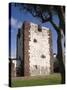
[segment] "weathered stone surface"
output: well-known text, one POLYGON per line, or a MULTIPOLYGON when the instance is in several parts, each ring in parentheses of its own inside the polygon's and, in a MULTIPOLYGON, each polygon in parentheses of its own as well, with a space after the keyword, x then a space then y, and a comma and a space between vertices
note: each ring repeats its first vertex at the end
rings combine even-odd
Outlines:
POLYGON ((18 43, 17 44, 21 43, 20 42, 23 44, 19 45, 18 46, 18 50, 17 54, 18 52, 17 57, 18 57, 20 56, 23 61, 24 71, 24 76, 29 76, 42 75, 46 75, 50 74, 53 70, 51 69, 53 69, 53 65, 52 56, 53 55, 52 52, 52 43, 51 38, 52 40, 51 34, 49 29, 45 27, 40 27, 39 25, 28 22, 24 22, 24 23, 21 30, 22 31, 24 32, 21 32, 21 36, 22 36, 23 33, 23 37, 19 37, 22 39, 19 39, 18 43))
POLYGON ((26 22, 24 24, 24 33, 23 31, 24 35, 24 76, 29 76, 29 51, 28 53, 29 47, 29 40, 30 42, 29 33, 30 27, 30 23, 26 22))

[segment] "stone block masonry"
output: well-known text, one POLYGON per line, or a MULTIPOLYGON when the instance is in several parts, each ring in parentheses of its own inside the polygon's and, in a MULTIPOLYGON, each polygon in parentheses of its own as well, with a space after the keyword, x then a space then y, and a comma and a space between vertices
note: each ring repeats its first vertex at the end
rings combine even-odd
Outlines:
POLYGON ((53 61, 52 57, 53 59, 52 46, 52 41, 51 32, 48 28, 39 26, 39 25, 29 22, 24 22, 20 31, 20 38, 19 40, 17 36, 18 41, 17 39, 18 43, 17 41, 17 58, 19 59, 20 56, 20 60, 18 60, 17 61, 17 67, 20 67, 20 63, 18 66, 18 62, 20 61, 21 62, 22 60, 22 65, 23 69, 21 73, 25 73, 22 75, 26 76, 30 76, 41 75, 49 75, 53 70, 53 63, 52 59, 53 61), (21 42, 21 46, 20 44, 19 42, 21 42))

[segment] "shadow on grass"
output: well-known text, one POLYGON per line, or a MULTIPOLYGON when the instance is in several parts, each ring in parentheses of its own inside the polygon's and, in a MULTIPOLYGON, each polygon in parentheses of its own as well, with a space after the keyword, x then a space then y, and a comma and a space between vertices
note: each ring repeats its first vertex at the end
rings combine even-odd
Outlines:
POLYGON ((23 79, 16 79, 12 80, 12 87, 20 87, 31 86, 35 86, 48 85, 56 85, 61 84, 60 81, 61 83, 61 79, 60 74, 51 74, 53 75, 44 76, 34 77, 30 77, 26 79, 21 78, 23 79))

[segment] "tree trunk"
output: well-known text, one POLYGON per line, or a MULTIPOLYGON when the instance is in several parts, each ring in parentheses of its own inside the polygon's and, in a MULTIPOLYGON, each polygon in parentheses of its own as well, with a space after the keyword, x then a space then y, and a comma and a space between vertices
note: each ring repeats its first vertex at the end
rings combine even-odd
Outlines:
POLYGON ((61 84, 65 84, 65 68, 63 59, 63 55, 62 42, 61 30, 60 29, 58 33, 57 31, 58 38, 57 36, 57 50, 58 48, 57 53, 57 58, 59 62, 59 66, 61 75, 61 84))
POLYGON ((64 55, 62 45, 62 30, 58 27, 56 25, 51 19, 50 21, 51 23, 55 29, 57 33, 57 58, 59 62, 59 66, 61 75, 61 83, 64 84, 65 82, 65 66, 63 61, 64 59, 64 55))

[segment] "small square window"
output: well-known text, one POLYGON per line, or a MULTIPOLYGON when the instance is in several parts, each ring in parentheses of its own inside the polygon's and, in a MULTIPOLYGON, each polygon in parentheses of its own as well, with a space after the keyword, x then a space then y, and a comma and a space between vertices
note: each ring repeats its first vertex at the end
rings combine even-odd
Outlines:
POLYGON ((32 41, 37 42, 37 40, 35 39, 32 41))
POLYGON ((46 58, 46 56, 45 55, 41 55, 41 58, 46 58))

